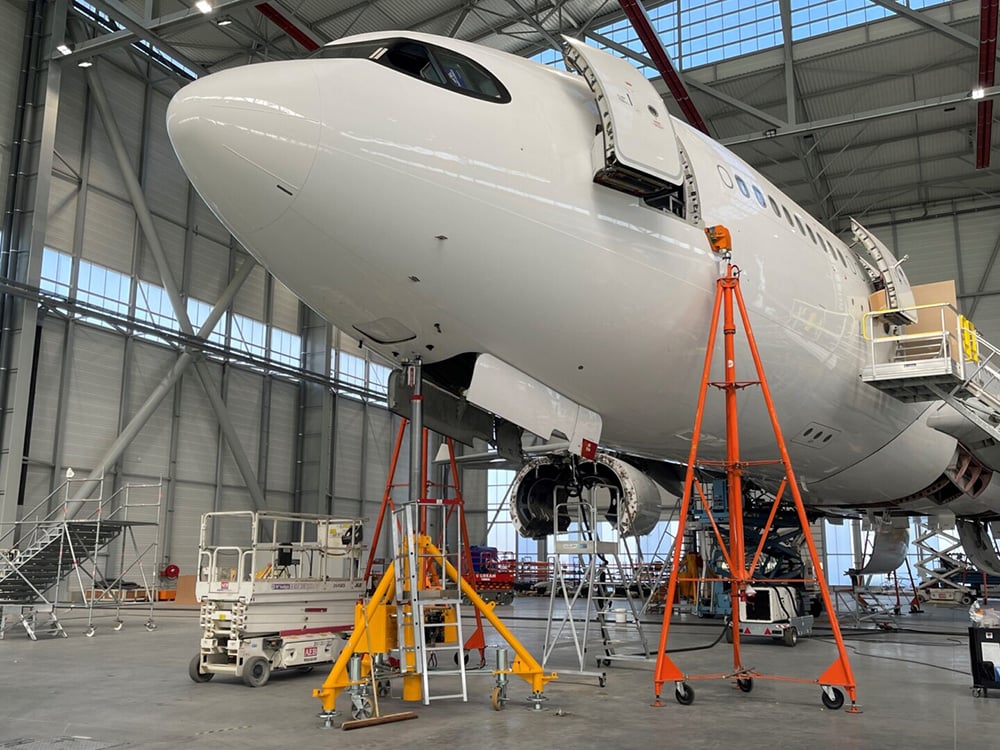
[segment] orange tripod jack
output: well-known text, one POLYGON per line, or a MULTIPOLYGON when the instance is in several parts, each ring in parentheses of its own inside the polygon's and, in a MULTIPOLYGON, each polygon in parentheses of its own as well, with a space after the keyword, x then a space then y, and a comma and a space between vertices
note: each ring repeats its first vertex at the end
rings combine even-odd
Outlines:
POLYGON ((693 431, 671 570, 680 571, 681 547, 693 492, 697 493, 710 522, 730 573, 729 581, 732 606, 733 671, 727 673, 690 675, 682 673, 666 653, 673 604, 678 585, 678 575, 670 576, 654 678, 655 696, 654 706, 661 706, 660 697, 664 682, 674 682, 676 700, 684 706, 694 702, 694 692, 687 681, 698 679, 734 679, 742 692, 752 691, 754 678, 818 684, 822 687, 821 700, 828 709, 838 709, 844 704, 844 696, 837 686, 845 688, 850 698, 850 712, 857 713, 855 682, 807 518, 774 407, 739 285, 739 269, 731 263, 728 231, 723 227, 711 227, 707 231, 714 250, 724 252, 727 273, 718 280, 706 355, 693 431), (816 575, 815 579, 780 579, 786 583, 818 583, 830 621, 838 652, 838 658, 816 679, 762 674, 743 665, 740 650, 740 602, 745 600, 754 583, 774 583, 776 579, 765 579, 754 575, 785 490, 791 493, 816 575), (747 467, 781 463, 784 473, 759 544, 748 566, 744 543, 742 476, 747 467), (737 392, 753 385, 760 386, 780 455, 779 460, 745 461, 740 460, 737 401, 737 392), (698 460, 698 452, 706 397, 709 385, 722 390, 725 396, 726 434, 726 457, 724 461, 698 460), (697 465, 714 465, 723 467, 726 473, 729 504, 729 539, 727 545, 712 513, 712 506, 696 479, 697 465), (734 300, 738 307, 746 339, 756 369, 757 381, 736 381, 734 300), (711 366, 716 340, 720 308, 723 312, 725 376, 722 382, 711 381, 711 366))

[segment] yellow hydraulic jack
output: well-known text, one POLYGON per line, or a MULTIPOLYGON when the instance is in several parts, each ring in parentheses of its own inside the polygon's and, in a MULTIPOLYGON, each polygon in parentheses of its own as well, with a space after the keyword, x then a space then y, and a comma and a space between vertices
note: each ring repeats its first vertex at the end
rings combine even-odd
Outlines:
MULTIPOLYGON (((395 721, 415 716, 399 714, 371 719, 371 702, 368 695, 373 686, 377 696, 388 695, 388 677, 403 674, 403 700, 418 701, 422 698, 421 676, 414 669, 412 652, 406 650, 415 640, 412 603, 406 602, 396 603, 396 580, 394 563, 390 563, 376 589, 366 604, 358 603, 355 612, 355 628, 321 688, 313 690, 313 696, 321 700, 323 710, 319 715, 330 728, 336 713, 335 702, 341 692, 348 689, 352 698, 352 717, 367 724, 395 721), (393 623, 396 617, 403 617, 404 648, 400 650, 400 670, 393 669, 387 655, 397 647, 397 629, 393 623)), ((554 672, 547 673, 492 611, 495 604, 484 601, 449 562, 445 561, 443 574, 459 585, 462 592, 514 651, 515 659, 508 669, 506 649, 498 648, 495 688, 492 693, 492 707, 499 711, 507 701, 508 676, 515 675, 530 683, 532 694, 528 699, 538 711, 546 699, 543 694, 544 686, 558 675, 554 672)), ((442 559, 441 553, 427 535, 418 535, 417 545, 423 557, 442 559)))

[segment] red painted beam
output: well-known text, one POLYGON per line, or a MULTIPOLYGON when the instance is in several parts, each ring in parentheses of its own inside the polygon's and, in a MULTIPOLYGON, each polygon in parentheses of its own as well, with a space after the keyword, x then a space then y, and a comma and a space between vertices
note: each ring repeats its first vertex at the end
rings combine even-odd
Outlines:
MULTIPOLYGON (((673 66, 659 37, 653 28, 645 9, 639 0, 619 0, 619 4, 636 31, 646 50, 686 119, 691 125, 709 135, 708 128, 690 97, 682 81, 673 66)), ((986 2, 996 2, 996 0, 982 0, 986 2)))
POLYGON ((308 51, 312 52, 320 48, 321 44, 295 22, 270 3, 265 2, 255 6, 258 11, 308 51))
MULTIPOLYGON (((999 0, 981 0, 979 67, 978 87, 983 88, 993 87, 995 80, 995 71, 997 40, 998 10, 999 0)), ((989 168, 992 136, 993 100, 979 101, 977 110, 976 169, 989 168)))

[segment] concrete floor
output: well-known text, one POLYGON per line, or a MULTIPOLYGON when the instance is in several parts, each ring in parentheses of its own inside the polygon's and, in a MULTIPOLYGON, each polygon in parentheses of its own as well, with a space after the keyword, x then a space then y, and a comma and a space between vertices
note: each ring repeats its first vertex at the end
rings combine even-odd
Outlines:
MULTIPOLYGON (((311 690, 325 679, 325 668, 311 674, 275 673, 265 687, 251 690, 236 679, 219 676, 204 685, 191 682, 186 671, 200 638, 196 611, 163 605, 155 610, 156 632, 144 629, 148 610, 127 610, 123 629, 113 631, 114 612, 99 615, 95 637, 85 638, 85 612, 67 612, 62 617, 70 637, 32 641, 17 630, 0 643, 0 748, 82 750, 118 747, 149 748, 386 748, 392 743, 465 748, 516 748, 520 750, 609 747, 750 748, 897 748, 1000 748, 1000 691, 986 699, 972 695, 965 608, 928 607, 926 614, 895 617, 899 631, 849 631, 847 644, 856 680, 860 715, 824 709, 817 685, 759 680, 747 695, 725 679, 692 681, 698 695, 692 706, 681 706, 674 700, 672 685, 664 686, 662 707, 653 708, 652 663, 612 663, 603 690, 594 676, 573 675, 578 662, 573 647, 557 649, 547 665, 561 676, 547 687, 545 711, 530 710, 527 685, 516 678, 509 688, 510 701, 503 712, 493 711, 489 700, 494 680, 487 670, 469 675, 469 703, 451 700, 424 705, 400 702, 398 684, 382 702, 383 714, 412 709, 419 719, 346 732, 323 728, 311 690)), ((748 639, 743 643, 743 664, 760 672, 816 678, 836 659, 836 648, 822 624, 816 635, 791 648, 770 640, 748 639)), ((497 611, 531 652, 540 658, 547 600, 521 599, 497 611)), ((723 623, 684 615, 672 619, 670 649, 711 644, 723 623)), ((731 648, 723 641, 711 649, 673 654, 672 660, 687 674, 724 672, 732 663, 731 648)), ((349 719, 349 699, 342 694, 337 708, 349 719)), ((652 620, 648 632, 654 648, 660 622, 652 620)), ((598 672, 593 657, 588 656, 587 671, 598 672)), ((495 633, 487 632, 487 643, 497 643, 495 633)))

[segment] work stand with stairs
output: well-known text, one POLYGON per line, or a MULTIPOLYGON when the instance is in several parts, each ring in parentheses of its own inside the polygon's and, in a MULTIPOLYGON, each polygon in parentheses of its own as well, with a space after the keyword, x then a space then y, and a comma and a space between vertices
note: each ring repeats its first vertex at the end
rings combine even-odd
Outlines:
MULTIPOLYGON (((141 601, 149 605, 148 630, 155 629, 151 608, 156 597, 156 576, 143 567, 143 560, 154 555, 158 545, 159 499, 160 485, 126 485, 106 499, 70 499, 71 489, 77 482, 68 478, 61 486, 0 534, 0 640, 11 630, 21 627, 33 641, 40 634, 68 637, 58 615, 59 608, 85 607, 88 613, 86 635, 90 638, 96 631, 93 619, 95 608, 113 606, 116 610, 115 631, 122 628, 121 607, 126 601, 141 601), (118 574, 111 580, 100 570, 105 556, 111 566, 111 546, 117 540, 118 574), (133 493, 152 490, 156 491, 156 500, 147 502, 133 493), (138 576, 142 582, 140 586, 124 584, 126 576, 138 576), (149 527, 153 532, 142 538, 141 527, 149 527), (137 514, 155 520, 135 520, 137 514)), ((103 480, 98 484, 103 495, 103 480)))
POLYGON ((509 678, 514 674, 530 684, 529 702, 538 710, 547 699, 543 687, 558 675, 545 671, 493 612, 497 603, 484 601, 466 577, 472 570, 453 443, 447 440, 453 497, 431 498, 432 492, 448 493, 427 480, 428 464, 427 432, 421 426, 419 403, 419 363, 414 363, 414 418, 410 423, 411 463, 420 468, 411 472, 410 500, 397 506, 391 499, 395 474, 406 422, 400 426, 365 575, 367 580, 373 570, 378 537, 385 519, 390 518, 392 550, 384 571, 368 600, 356 605, 353 632, 323 684, 312 693, 322 703, 321 717, 327 727, 333 726, 338 695, 347 692, 353 721, 343 722, 344 729, 417 717, 411 712, 383 715, 378 702, 391 696, 393 679, 402 681, 402 700, 427 704, 439 699, 469 699, 468 678, 471 672, 493 676, 492 705, 496 711, 506 706, 509 678), (508 650, 502 645, 496 646, 496 664, 493 670, 468 670, 466 664, 470 649, 480 652, 480 667, 485 666, 482 622, 484 618, 516 655, 508 666, 508 650), (475 633, 465 638, 464 602, 470 602, 476 620, 475 633))

